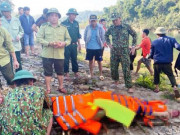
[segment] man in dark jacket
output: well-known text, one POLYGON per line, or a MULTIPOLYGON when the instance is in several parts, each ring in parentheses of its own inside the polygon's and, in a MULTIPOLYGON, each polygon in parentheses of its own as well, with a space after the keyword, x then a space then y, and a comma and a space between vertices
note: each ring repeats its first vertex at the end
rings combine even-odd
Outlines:
POLYGON ((32 28, 33 24, 35 23, 34 19, 30 14, 30 8, 28 7, 24 7, 24 13, 21 17, 20 15, 20 21, 22 26, 24 30, 24 44, 25 48, 26 56, 29 56, 29 45, 31 49, 31 53, 34 54, 34 34, 32 28))
POLYGON ((156 35, 157 33, 158 38, 152 42, 152 44, 150 56, 154 61, 154 83, 156 86, 155 92, 159 92, 159 91, 160 73, 163 72, 167 75, 174 89, 175 96, 178 101, 180 101, 180 95, 178 90, 177 89, 177 84, 175 78, 173 74, 172 68, 172 64, 171 64, 173 60, 173 48, 175 48, 180 51, 180 45, 176 40, 175 38, 170 37, 166 36, 166 29, 162 27, 158 27, 155 32, 156 35))

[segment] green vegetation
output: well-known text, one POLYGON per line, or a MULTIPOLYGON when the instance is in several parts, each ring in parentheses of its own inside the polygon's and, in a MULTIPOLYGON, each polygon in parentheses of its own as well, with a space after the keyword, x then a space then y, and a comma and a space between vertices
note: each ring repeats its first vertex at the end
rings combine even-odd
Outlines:
POLYGON ((118 0, 117 4, 113 6, 104 8, 104 15, 101 16, 107 19, 107 21, 110 21, 110 14, 114 12, 117 12, 122 16, 123 20, 124 21, 133 25, 138 29, 142 28, 146 28, 153 29, 159 26, 163 26, 169 29, 169 30, 180 29, 180 1, 176 0, 118 0))
MULTIPOLYGON (((156 89, 155 88, 154 84, 153 83, 153 76, 150 76, 150 74, 148 74, 145 72, 146 73, 142 73, 136 81, 135 84, 143 87, 148 88, 152 90, 156 89)), ((163 73, 160 77, 160 83, 159 87, 161 91, 168 90, 172 91, 172 88, 168 79, 163 73)))

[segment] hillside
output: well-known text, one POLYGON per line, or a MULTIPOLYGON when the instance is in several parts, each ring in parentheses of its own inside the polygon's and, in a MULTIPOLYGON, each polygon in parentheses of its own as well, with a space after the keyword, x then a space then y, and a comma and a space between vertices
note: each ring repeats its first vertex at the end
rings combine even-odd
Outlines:
POLYGON ((138 28, 147 27, 151 29, 154 29, 155 27, 162 26, 169 28, 171 30, 176 29, 180 29, 180 1, 178 0, 118 0, 117 4, 113 6, 104 8, 104 13, 103 17, 107 19, 109 21, 110 14, 114 12, 117 12, 122 16, 123 20, 124 21, 134 25, 134 26, 138 28))

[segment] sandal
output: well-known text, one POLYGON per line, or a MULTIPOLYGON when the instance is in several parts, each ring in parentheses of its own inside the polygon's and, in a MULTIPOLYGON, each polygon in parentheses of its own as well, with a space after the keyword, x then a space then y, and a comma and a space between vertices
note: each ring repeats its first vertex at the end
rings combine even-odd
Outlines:
POLYGON ((169 112, 168 111, 170 118, 176 118, 180 116, 180 111, 178 110, 173 110, 169 112))
POLYGON ((102 82, 104 80, 104 76, 100 76, 99 78, 102 82))
POLYGON ((153 92, 158 93, 161 91, 159 89, 155 89, 154 91, 153 89, 153 92))
POLYGON ((180 102, 180 94, 178 90, 174 90, 175 96, 176 101, 179 102, 180 102))
POLYGON ((60 89, 59 87, 58 91, 60 91, 62 93, 66 94, 67 92, 68 91, 64 88, 62 88, 60 89))

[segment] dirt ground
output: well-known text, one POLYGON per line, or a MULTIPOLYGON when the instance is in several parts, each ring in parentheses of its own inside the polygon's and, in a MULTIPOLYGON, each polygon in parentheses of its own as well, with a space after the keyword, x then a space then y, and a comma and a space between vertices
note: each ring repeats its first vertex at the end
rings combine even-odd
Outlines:
MULTIPOLYGON (((110 77, 110 69, 106 68, 103 69, 103 73, 105 77, 104 81, 100 81, 98 77, 98 70, 96 66, 95 71, 96 76, 92 79, 89 78, 89 70, 88 66, 86 62, 79 61, 79 68, 81 78, 77 80, 77 79, 72 78, 75 76, 72 74, 71 75, 72 80, 68 82, 64 80, 64 87, 68 90, 68 94, 77 94, 88 93, 94 90, 99 90, 106 91, 108 90, 115 91, 122 94, 130 95, 125 87, 121 70, 119 71, 120 77, 120 81, 121 83, 116 87, 112 84, 113 82, 110 77)), ((120 123, 110 122, 106 119, 102 120, 103 125, 102 129, 99 134, 102 135, 180 135, 180 118, 178 118, 170 120, 170 124, 166 126, 163 124, 159 124, 159 126, 154 126, 154 128, 153 128, 142 126, 138 124, 140 122, 136 122, 128 129, 124 128, 120 123)), ((30 56, 29 59, 25 59, 25 55, 23 53, 22 57, 23 69, 25 69, 32 72, 37 79, 36 85, 37 85, 41 86, 45 88, 44 78, 43 74, 42 61, 40 57, 41 56, 30 56)), ((178 109, 180 108, 180 104, 172 100, 162 98, 164 97, 163 95, 167 92, 163 92, 155 93, 151 90, 144 88, 136 86, 132 86, 135 90, 134 94, 130 96, 133 96, 148 100, 166 100, 167 102, 168 109, 178 109)), ((62 132, 59 126, 57 125, 55 126, 54 126, 52 131, 52 135, 63 135, 67 134, 76 135, 88 135, 89 133, 80 130, 76 131, 74 130, 67 132, 62 132)), ((52 91, 50 95, 48 96, 52 96, 63 95, 63 94, 57 91, 58 87, 58 82, 55 74, 52 80, 52 91)), ((0 78, 3 85, 4 89, 6 89, 6 84, 4 80, 0 74, 0 78)), ((137 78, 137 76, 134 76, 132 72, 133 83, 137 78)), ((37 48, 36 52, 39 52, 39 48, 37 48)), ((157 123, 162 123, 161 121, 157 121, 157 123)))

